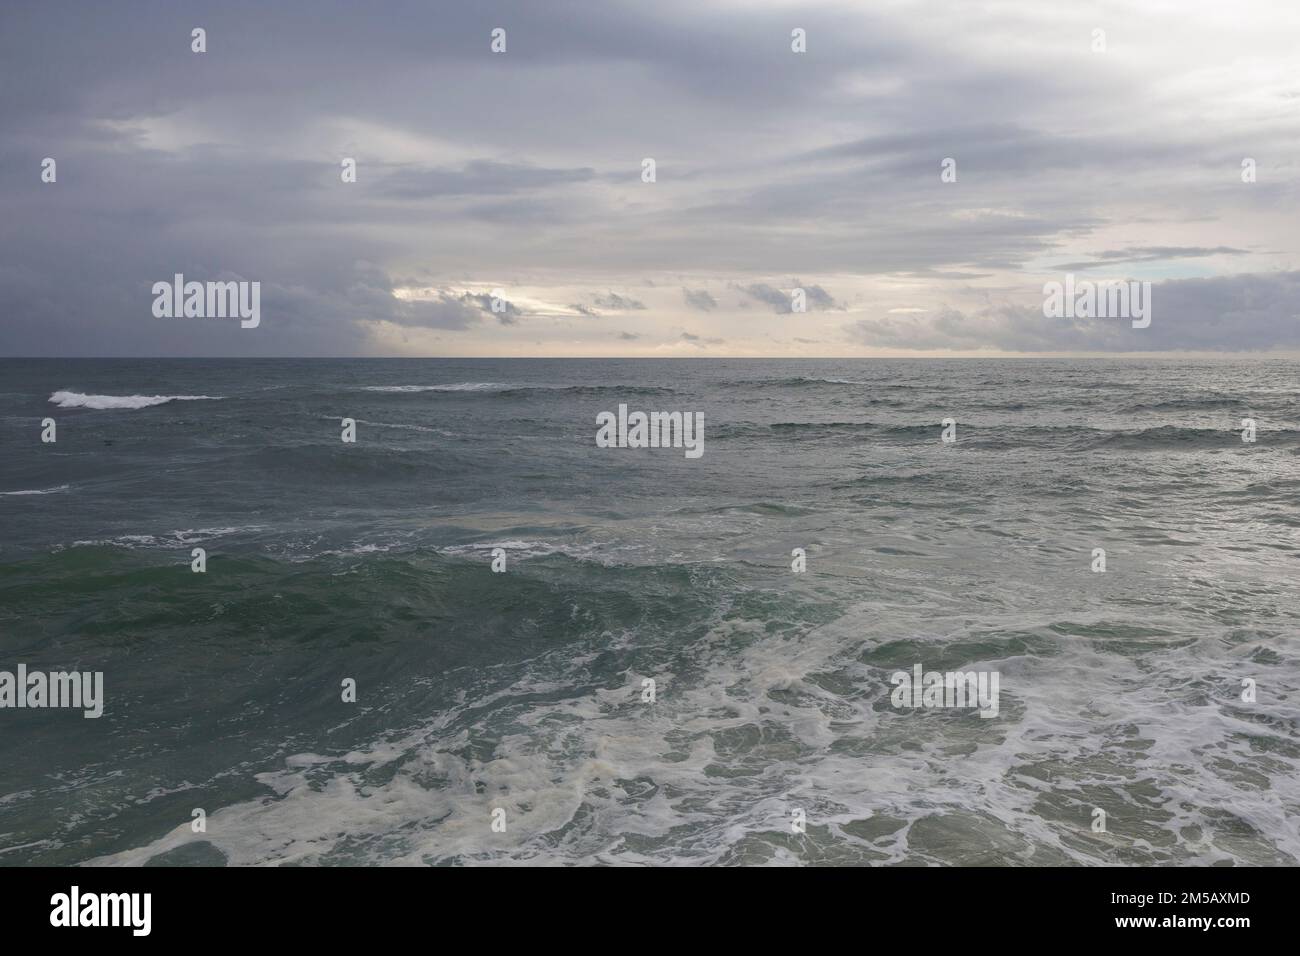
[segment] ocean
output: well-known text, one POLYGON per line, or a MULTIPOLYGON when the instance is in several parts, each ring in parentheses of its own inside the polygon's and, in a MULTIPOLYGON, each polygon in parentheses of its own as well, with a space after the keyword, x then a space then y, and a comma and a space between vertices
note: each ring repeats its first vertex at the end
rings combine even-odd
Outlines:
POLYGON ((0 864, 814 865, 1293 864, 1300 862, 1300 562, 1300 363, 1285 361, 937 360, 44 360, 0 360, 0 670, 103 672, 102 717, 67 708, 0 708, 0 864), (692 459, 679 448, 596 447, 597 416, 620 408, 702 415, 704 453, 692 459), (998 712, 896 704, 894 676, 916 670, 997 674, 998 712))

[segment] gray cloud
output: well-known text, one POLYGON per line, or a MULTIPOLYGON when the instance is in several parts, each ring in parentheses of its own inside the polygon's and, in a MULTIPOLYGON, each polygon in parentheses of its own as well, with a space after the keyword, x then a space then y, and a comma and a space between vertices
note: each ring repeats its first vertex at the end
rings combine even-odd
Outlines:
POLYGON ((401 168, 381 177, 378 188, 381 194, 401 199, 424 199, 440 197, 504 195, 590 181, 595 176, 592 169, 548 169, 476 159, 458 170, 401 168))
POLYGON ((685 302, 693 308, 703 311, 710 311, 717 307, 717 300, 706 290, 691 290, 684 288, 682 290, 685 302))
MULTIPOLYGON (((399 324, 448 329, 463 329, 481 320, 483 311, 475 297, 470 295, 455 296, 440 291, 436 298, 402 303, 386 311, 379 311, 376 316, 399 324)), ((501 313, 499 317, 502 322, 513 322, 513 318, 501 313)))
POLYGON ((725 344, 725 339, 714 337, 705 337, 692 333, 683 331, 680 336, 681 341, 687 342, 702 348, 711 345, 725 344))
MULTIPOLYGON (((1300 59, 1284 5, 1261 2, 1254 17, 1225 17, 1207 8, 1173 20, 1154 2, 1129 5, 1121 56, 1090 54, 1087 11, 1043 15, 1031 0, 922 16, 911 6, 808 4, 798 10, 809 53, 789 52, 790 10, 763 6, 745 12, 679 0, 658 3, 504 0, 491 6, 387 2, 383 16, 344 0, 139 4, 116 0, 40 4, 0 3, 0 129, 0 354, 361 354, 393 347, 373 332, 388 323, 419 344, 421 330, 444 330, 488 353, 542 324, 484 310, 482 295, 448 291, 526 280, 539 301, 587 301, 616 313, 648 305, 644 319, 666 343, 685 322, 708 321, 699 336, 750 345, 773 342, 760 312, 789 313, 789 297, 771 277, 801 276, 821 342, 845 324, 827 313, 848 309, 852 344, 930 350, 946 339, 1015 350, 1293 347, 1284 322, 1294 312, 1295 228, 1300 127, 1278 120, 1293 113, 1300 59), (1114 329, 1043 324, 1023 294, 1051 271, 1121 268, 1161 281, 1156 320, 1137 345, 1114 329), (254 334, 218 324, 152 319, 148 286, 178 272, 202 279, 231 274, 263 282, 263 324, 254 334), (682 287, 682 300, 636 299, 603 289, 682 287), (717 302, 703 283, 742 289, 754 307, 717 302), (509 53, 491 55, 487 35, 498 24, 509 29, 509 53), (205 25, 210 52, 190 53, 189 30, 205 25), (644 155, 660 161, 655 185, 638 181, 644 155), (39 182, 41 159, 58 159, 58 183, 39 182), (342 184, 338 163, 355 156, 359 181, 342 184), (415 286, 446 291, 410 300, 392 294, 415 286), (1242 158, 1258 159, 1257 181, 1241 182, 1242 158), (957 160, 957 182, 939 181, 944 157, 957 160), (1118 104, 1141 123, 1116 122, 1118 104)), ((581 334, 610 343, 610 331, 590 322, 581 334)))
POLYGON ((642 310, 646 308, 645 304, 638 300, 622 296, 614 292, 610 292, 605 295, 595 297, 594 302, 599 307, 616 311, 642 310))
POLYGON ((1130 248, 1104 251, 1096 254, 1093 259, 1062 264, 1056 267, 1063 271, 1082 271, 1095 268, 1112 267, 1126 264, 1156 262, 1175 259, 1202 258, 1223 255, 1247 255, 1248 251, 1227 246, 1209 247, 1160 247, 1130 248))
POLYGON ((793 293, 795 289, 804 289, 806 309, 813 311, 822 311, 840 308, 831 295, 817 284, 805 284, 796 279, 792 281, 790 291, 783 291, 765 283, 756 283, 745 286, 734 286, 752 298, 772 306, 776 313, 791 313, 793 309, 793 293))
POLYGON ((1044 318, 1041 302, 1032 306, 999 303, 970 313, 948 308, 922 315, 888 316, 858 320, 843 327, 850 340, 871 346, 928 350, 967 350, 990 349, 1018 352, 1196 351, 1237 352, 1300 347, 1300 271, 1269 274, 1173 280, 1152 284, 1152 319, 1149 328, 1135 329, 1127 319, 1044 318))
POLYGON ((765 283, 756 283, 745 287, 735 286, 754 299, 772 306, 774 311, 778 313, 787 313, 791 311, 791 298, 788 294, 765 283))
MULTIPOLYGON (((463 293, 458 297, 457 301, 474 305, 484 312, 494 313, 494 296, 489 292, 482 293, 463 293)), ((497 310, 494 314, 516 318, 524 314, 516 305, 503 297, 497 306, 497 310)), ((439 298, 448 298, 449 294, 443 291, 439 291, 439 298)))

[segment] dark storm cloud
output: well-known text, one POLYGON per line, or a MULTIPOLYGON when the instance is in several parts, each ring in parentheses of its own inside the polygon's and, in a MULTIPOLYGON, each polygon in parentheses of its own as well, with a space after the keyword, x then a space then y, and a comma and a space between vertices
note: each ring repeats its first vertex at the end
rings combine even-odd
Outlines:
MULTIPOLYGON (((341 297, 343 302, 332 305, 307 291, 273 285, 263 293, 265 307, 276 312, 307 319, 314 315, 329 314, 342 308, 371 320, 392 322, 398 325, 457 330, 467 328, 481 321, 485 314, 490 314, 490 296, 465 293, 458 295, 445 291, 418 299, 395 298, 392 284, 383 272, 367 264, 360 264, 354 271, 351 282, 342 291, 333 293, 333 297, 341 297)), ((500 320, 513 322, 519 311, 507 305, 507 312, 497 316, 500 320)))

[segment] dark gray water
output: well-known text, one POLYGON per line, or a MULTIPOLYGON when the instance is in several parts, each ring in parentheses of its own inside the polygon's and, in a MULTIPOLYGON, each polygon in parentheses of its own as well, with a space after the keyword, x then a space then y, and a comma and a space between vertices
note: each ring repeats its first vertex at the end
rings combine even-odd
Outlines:
POLYGON ((146 862, 1062 863, 1298 863, 1300 742, 1297 527, 1300 523, 1300 364, 1082 361, 4 360, 0 370, 0 668, 103 670, 106 702, 99 720, 71 710, 0 710, 0 863, 146 862), (1000 712, 893 707, 890 674, 915 666, 999 672, 1000 712), (703 413, 705 450, 596 448, 596 416, 618 407, 703 413), (357 443, 340 441, 340 418, 357 420, 357 443), (190 572, 192 548, 207 549, 207 573, 190 572), (44 417, 57 420, 57 443, 40 442, 44 417), (1241 419, 1256 419, 1257 442, 1241 441, 1241 419), (942 419, 956 419, 956 443, 941 442, 942 419), (340 700, 343 679, 357 681, 357 703, 340 700), (206 810, 207 833, 191 831, 193 809, 206 810), (806 549, 807 572, 791 571, 794 548, 806 549), (1106 549, 1106 573, 1092 572, 1094 548, 1106 549), (491 572, 496 547, 506 551, 507 572, 491 572), (791 832, 793 810, 807 814, 806 833, 791 832))

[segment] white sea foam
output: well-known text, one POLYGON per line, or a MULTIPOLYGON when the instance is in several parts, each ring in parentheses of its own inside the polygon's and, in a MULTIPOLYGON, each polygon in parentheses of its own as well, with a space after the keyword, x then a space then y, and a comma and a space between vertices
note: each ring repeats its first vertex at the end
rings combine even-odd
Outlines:
MULTIPOLYGON (((335 854, 377 863, 424 864, 435 862, 700 865, 741 862, 783 865, 809 861, 968 863, 993 856, 1095 864, 1106 860, 1084 841, 1095 801, 1135 814, 1128 787, 1162 791, 1169 813, 1145 817, 1142 825, 1185 847, 1180 859, 1202 864, 1248 861, 1236 842, 1184 837, 1189 830, 1211 833, 1221 807, 1289 853, 1300 844, 1284 795, 1268 788, 1242 787, 1198 758, 1206 750, 1249 760, 1252 738, 1287 735, 1236 715, 1233 703, 1190 699, 1175 679, 1162 688, 1126 671, 1128 661, 1087 640, 1061 639, 1056 657, 1001 656, 997 662, 1015 698, 995 722, 899 713, 887 706, 889 666, 868 665, 862 655, 893 637, 898 605, 873 602, 804 634, 772 634, 769 620, 727 619, 647 673, 632 670, 587 692, 564 694, 595 657, 653 643, 651 632, 625 632, 533 659, 504 684, 474 678, 454 705, 342 755, 299 753, 257 779, 279 799, 251 799, 213 811, 207 838, 235 865, 327 862, 335 854), (791 836, 791 809, 806 810, 808 835, 791 836), (1117 747, 1133 765, 1133 783, 1114 773, 1117 747), (657 703, 640 703, 641 681, 650 676, 658 685, 657 703), (495 808, 506 809, 507 833, 493 833, 487 825, 495 808), (1044 792, 1065 795, 1061 810, 1044 809, 1044 792), (489 720, 497 709, 511 713, 509 727, 489 720)), ((194 840, 187 821, 149 845, 98 859, 98 864, 135 865, 194 840)), ((1016 623, 1046 634, 1051 621, 1016 623)), ((959 622, 929 620, 936 633, 959 622)))
POLYGON ((234 534, 266 530, 266 526, 259 525, 257 526, 231 526, 195 529, 175 530, 171 533, 171 537, 184 546, 211 538, 228 536, 234 534))
POLYGON ((310 557, 361 555, 376 553, 389 553, 393 548, 394 544, 367 543, 344 549, 331 549, 322 551, 310 557))
POLYGON ((0 497, 11 496, 44 495, 58 493, 68 490, 69 485, 65 484, 53 488, 32 490, 22 490, 6 492, 0 492, 0 497))
POLYGON ((100 410, 113 409, 137 409, 159 405, 175 401, 220 400, 224 396, 190 395, 135 395, 121 396, 88 394, 61 390, 53 393, 48 401, 62 408, 84 408, 100 410))
MULTIPOLYGON (((786 811, 777 797, 740 809, 750 791, 743 780, 708 773, 709 768, 733 759, 720 753, 718 739, 763 721, 770 691, 795 692, 799 719, 791 724, 793 736, 807 747, 826 747, 835 740, 831 714, 817 712, 815 697, 828 701, 834 696, 804 679, 824 666, 837 642, 764 642, 766 621, 731 621, 720 625, 694 649, 710 680, 680 684, 672 672, 626 673, 624 685, 569 699, 545 699, 569 687, 553 668, 583 662, 571 649, 539 660, 510 685, 475 696, 403 734, 336 757, 305 753, 286 758, 284 770, 257 776, 281 800, 251 800, 213 812, 207 837, 233 864, 315 862, 350 836, 411 833, 400 855, 384 860, 399 865, 465 858, 522 862, 643 862, 652 857, 618 846, 630 835, 659 842, 688 826, 699 835, 657 861, 676 864, 720 859, 731 841, 748 831, 781 829, 786 811), (491 757, 479 757, 466 745, 471 735, 463 725, 468 714, 515 701, 537 701, 519 716, 520 731, 501 736, 491 757), (658 682, 662 699, 650 708, 638 702, 642 679, 649 675, 658 682), (579 827, 555 845, 551 837, 577 820, 585 805, 597 830, 579 827), (507 810, 508 833, 490 835, 486 823, 497 806, 507 810), (652 778, 659 792, 647 798, 631 800, 632 782, 652 778), (738 815, 716 820, 708 805, 730 808, 734 801, 738 815), (383 774, 383 767, 404 760, 396 775, 383 774), (387 780, 369 783, 367 775, 378 770, 387 780)), ((187 823, 146 847, 99 859, 98 864, 136 864, 193 840, 187 823)), ((611 638, 607 650, 637 642, 635 634, 611 638)), ((756 762, 773 762, 770 754, 754 754, 756 762)), ((862 703, 858 712, 870 721, 872 712, 862 703)), ((846 780, 851 790, 868 786, 846 780)))
POLYGON ((615 545, 606 543, 562 544, 552 542, 511 539, 507 540, 447 546, 439 549, 440 553, 454 556, 473 555, 487 555, 497 548, 505 550, 510 558, 514 560, 561 555, 583 561, 592 561, 609 566, 627 563, 633 554, 645 554, 645 548, 638 544, 627 544, 615 545))
POLYGON ((167 547, 187 547, 214 538, 227 536, 240 533, 265 530, 267 526, 232 526, 196 529, 175 530, 166 535, 160 536, 149 534, 125 534, 110 538, 76 540, 72 542, 72 547, 102 547, 107 546, 131 549, 138 548, 167 547))

